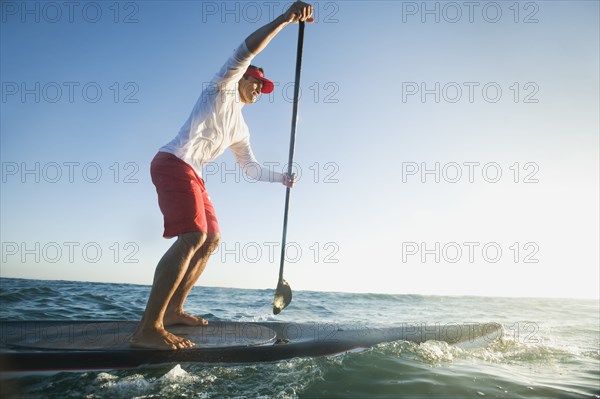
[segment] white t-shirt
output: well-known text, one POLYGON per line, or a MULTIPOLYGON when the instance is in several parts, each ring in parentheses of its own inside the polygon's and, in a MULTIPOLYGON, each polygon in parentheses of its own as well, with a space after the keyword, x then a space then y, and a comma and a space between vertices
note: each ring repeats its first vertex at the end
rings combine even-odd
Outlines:
POLYGON ((214 160, 228 148, 232 150, 236 160, 242 169, 251 179, 263 181, 279 182, 283 181, 283 176, 259 165, 256 160, 251 148, 249 130, 241 112, 244 104, 239 97, 238 84, 254 56, 243 42, 231 56, 212 80, 203 90, 189 117, 173 140, 158 150, 170 153, 192 166, 198 175, 202 177, 202 169, 204 165, 214 160))

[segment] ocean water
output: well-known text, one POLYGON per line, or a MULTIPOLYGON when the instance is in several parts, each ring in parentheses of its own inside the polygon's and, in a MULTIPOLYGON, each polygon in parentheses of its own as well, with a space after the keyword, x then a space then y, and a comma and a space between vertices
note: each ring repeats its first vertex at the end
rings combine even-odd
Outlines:
MULTIPOLYGON (((171 364, 141 367, 131 370, 14 375, 4 375, 0 379, 2 397, 12 398, 314 398, 600 398, 600 303, 596 300, 546 299, 359 294, 295 291, 293 303, 281 314, 275 317, 271 313, 272 290, 253 290, 195 287, 188 300, 186 310, 212 320, 318 322, 326 323, 358 324, 362 327, 395 326, 404 322, 451 323, 499 321, 504 329, 503 337, 482 347, 463 349, 436 342, 417 344, 399 341, 381 344, 371 348, 327 357, 296 359, 261 364, 171 364)), ((12 279, 0 278, 0 320, 83 320, 102 319, 123 320, 140 319, 150 287, 138 285, 12 279)))

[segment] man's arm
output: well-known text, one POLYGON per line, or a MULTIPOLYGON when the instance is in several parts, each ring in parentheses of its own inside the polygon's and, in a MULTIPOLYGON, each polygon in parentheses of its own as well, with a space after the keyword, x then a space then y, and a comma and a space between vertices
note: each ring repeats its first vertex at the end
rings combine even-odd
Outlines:
POLYGON ((288 187, 292 188, 296 181, 296 175, 288 176, 287 173, 282 174, 266 168, 258 163, 254 155, 250 146, 249 139, 245 139, 230 146, 230 148, 238 164, 246 175, 251 179, 256 181, 273 182, 278 182, 283 184, 288 187))
POLYGON ((256 55, 262 51, 268 44, 288 23, 302 21, 313 22, 312 14, 313 10, 312 5, 305 3, 301 1, 297 1, 284 13, 271 22, 255 31, 245 39, 245 43, 249 51, 256 55))

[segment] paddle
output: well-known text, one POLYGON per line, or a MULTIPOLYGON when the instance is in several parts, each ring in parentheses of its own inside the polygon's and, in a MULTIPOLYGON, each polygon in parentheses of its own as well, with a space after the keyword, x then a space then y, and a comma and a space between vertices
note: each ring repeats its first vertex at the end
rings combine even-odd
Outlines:
MULTIPOLYGON (((289 305, 292 299, 292 291, 290 286, 283 278, 283 274, 285 258, 286 240, 288 215, 290 194, 291 189, 287 186, 286 191, 284 214, 279 276, 273 303, 273 314, 277 315, 289 305)), ((288 167, 288 176, 292 176, 292 166, 294 153, 299 93, 302 53, 304 30, 304 22, 300 21, 299 26, 295 78, 292 119, 290 145, 288 167)))

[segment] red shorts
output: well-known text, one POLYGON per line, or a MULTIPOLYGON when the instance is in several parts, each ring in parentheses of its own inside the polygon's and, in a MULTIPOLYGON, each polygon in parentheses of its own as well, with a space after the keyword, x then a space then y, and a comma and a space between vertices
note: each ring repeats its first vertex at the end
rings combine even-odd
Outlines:
POLYGON ((189 232, 203 232, 208 234, 220 232, 216 214, 205 187, 203 179, 199 177, 191 166, 174 155, 164 152, 158 152, 151 164, 151 173, 152 181, 156 187, 160 209, 164 216, 164 238, 170 238, 189 232))

